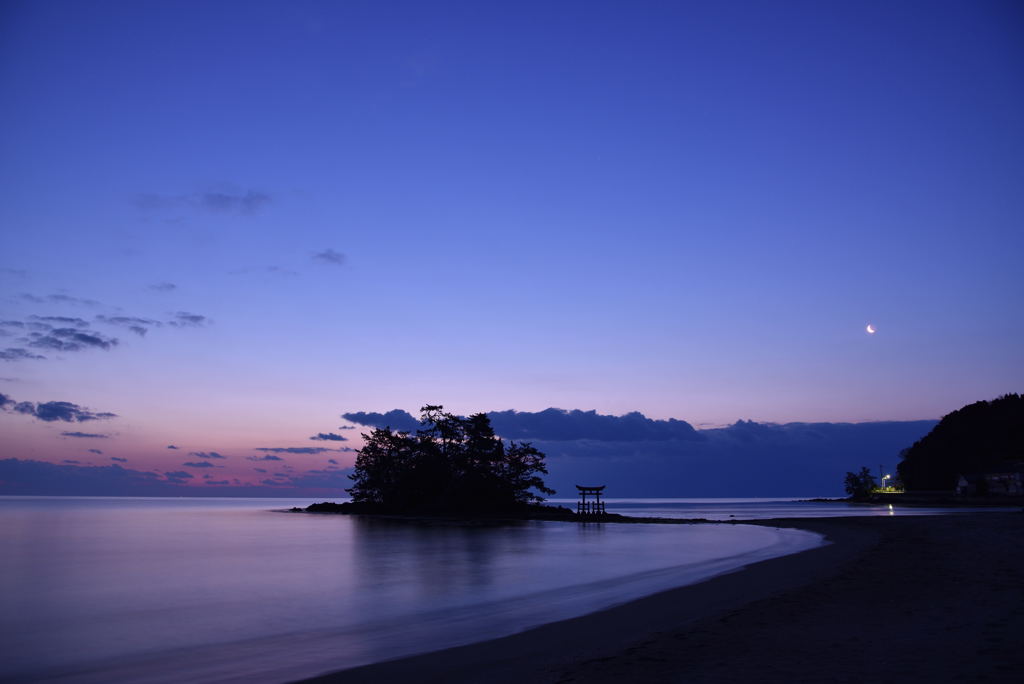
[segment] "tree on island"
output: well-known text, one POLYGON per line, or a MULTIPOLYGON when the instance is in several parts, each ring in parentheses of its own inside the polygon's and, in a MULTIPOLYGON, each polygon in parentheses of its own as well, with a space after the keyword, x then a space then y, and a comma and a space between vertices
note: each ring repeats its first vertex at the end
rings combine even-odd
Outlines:
POLYGON ((1024 462, 1024 397, 1017 394, 1008 394, 991 401, 981 401, 968 405, 945 416, 930 433, 901 453, 902 461, 897 467, 900 478, 908 489, 953 491, 959 475, 991 471, 1009 467, 1024 462))
POLYGON ((355 484, 348 491, 354 503, 389 512, 496 512, 517 510, 543 501, 541 494, 550 495, 556 492, 546 486, 540 475, 547 474, 545 455, 527 443, 506 442, 496 436, 486 413, 477 413, 465 418, 443 411, 443 407, 428 405, 421 409, 421 427, 415 433, 379 428, 364 437, 366 444, 358 452, 354 472, 349 476, 355 484))
POLYGON ((865 499, 877 488, 877 482, 867 467, 862 467, 859 473, 847 472, 845 478, 844 486, 845 490, 850 497, 854 499, 865 499))

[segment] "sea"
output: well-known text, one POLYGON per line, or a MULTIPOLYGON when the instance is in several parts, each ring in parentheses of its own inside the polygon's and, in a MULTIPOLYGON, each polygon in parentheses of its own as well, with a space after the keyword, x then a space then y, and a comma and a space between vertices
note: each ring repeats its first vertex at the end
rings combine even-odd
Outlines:
MULTIPOLYGON (((35 497, 0 497, 0 682, 280 682, 511 634, 538 625, 569 618, 739 569, 751 563, 824 544, 820 535, 798 530, 748 525, 680 525, 542 522, 536 521, 501 524, 446 524, 287 512, 311 504, 312 499, 35 497)), ((898 514, 891 507, 801 502, 790 499, 609 499, 608 511, 630 515, 735 521, 801 516, 898 514)), ((942 513, 949 509, 909 509, 909 514, 942 513)))

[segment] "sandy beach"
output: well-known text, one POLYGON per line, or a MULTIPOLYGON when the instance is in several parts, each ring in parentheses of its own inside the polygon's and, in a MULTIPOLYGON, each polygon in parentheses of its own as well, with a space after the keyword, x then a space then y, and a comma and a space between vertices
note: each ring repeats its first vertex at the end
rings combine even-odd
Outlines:
POLYGON ((772 520, 752 523, 809 530, 825 535, 831 544, 809 551, 766 561, 698 584, 677 588, 590 615, 542 626, 508 637, 324 675, 307 681, 324 683, 439 682, 866 682, 1015 681, 1024 667, 1024 651, 1019 646, 1024 627, 1024 515, 1017 513, 967 513, 954 515, 772 520))

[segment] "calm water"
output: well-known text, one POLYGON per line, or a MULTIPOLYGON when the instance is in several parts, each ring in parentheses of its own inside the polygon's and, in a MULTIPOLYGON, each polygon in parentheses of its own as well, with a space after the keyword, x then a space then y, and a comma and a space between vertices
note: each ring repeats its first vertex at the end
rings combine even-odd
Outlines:
POLYGON ((661 526, 538 522, 484 527, 429 525, 274 512, 310 500, 58 498, 0 497, 0 680, 78 682, 280 681, 513 633, 527 627, 577 615, 741 567, 746 563, 814 547, 821 539, 811 533, 750 526, 661 526))

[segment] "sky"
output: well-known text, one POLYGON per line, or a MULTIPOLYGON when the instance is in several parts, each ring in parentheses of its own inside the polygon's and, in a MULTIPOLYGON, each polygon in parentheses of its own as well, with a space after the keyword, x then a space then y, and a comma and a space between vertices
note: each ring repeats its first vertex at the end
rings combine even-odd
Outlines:
POLYGON ((973 401, 1019 391, 1024 383, 1024 126, 1024 10, 1016 2, 131 2, 59 1, 0 4, 0 321, 1 457, 134 468, 215 481, 258 483, 255 458, 281 454, 292 473, 345 468, 353 451, 300 454, 256 449, 356 449, 359 431, 340 415, 442 404, 455 412, 562 409, 685 420, 697 428, 718 428, 742 419, 776 423, 931 420, 973 401), (309 440, 321 433, 351 436, 345 440, 309 440))

